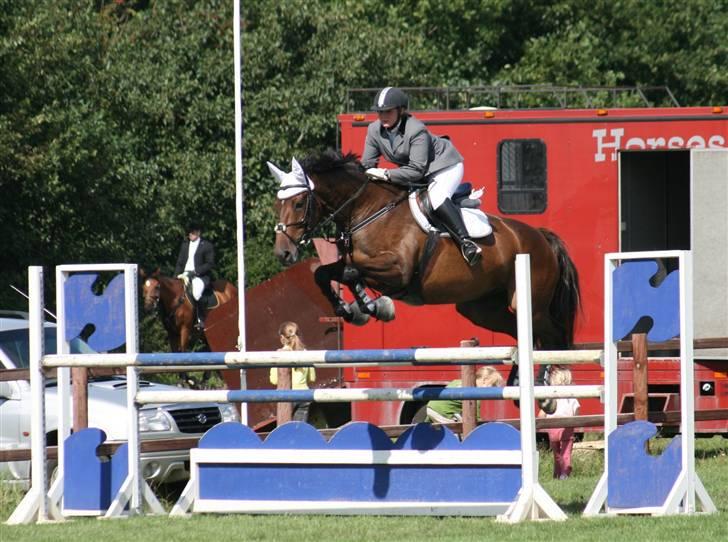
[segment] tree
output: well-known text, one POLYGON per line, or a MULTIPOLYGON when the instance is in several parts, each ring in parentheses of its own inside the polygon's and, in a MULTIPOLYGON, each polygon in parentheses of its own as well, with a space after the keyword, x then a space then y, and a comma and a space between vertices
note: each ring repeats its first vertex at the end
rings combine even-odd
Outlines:
MULTIPOLYGON (((237 280, 235 190, 232 13, 231 3, 212 0, 98 0, 93 3, 0 0, 0 227, 9 259, 2 280, 22 287, 27 282, 27 265, 54 266, 61 263, 128 261, 171 269, 184 224, 193 215, 201 220, 217 248, 220 276, 237 280)), ((268 160, 287 168, 291 158, 337 145, 336 115, 350 107, 368 108, 368 102, 347 103, 348 88, 546 83, 577 85, 669 85, 683 105, 726 104, 728 83, 727 0, 639 2, 635 0, 556 1, 518 0, 287 0, 242 2, 245 217, 247 286, 254 285, 281 269, 272 256, 275 184, 265 165, 268 160)), ((2 283, 0 287, 0 307, 25 307, 25 302, 2 283)), ((47 299, 53 300, 50 272, 47 299)), ((433 106, 433 101, 412 104, 416 107, 433 106)))

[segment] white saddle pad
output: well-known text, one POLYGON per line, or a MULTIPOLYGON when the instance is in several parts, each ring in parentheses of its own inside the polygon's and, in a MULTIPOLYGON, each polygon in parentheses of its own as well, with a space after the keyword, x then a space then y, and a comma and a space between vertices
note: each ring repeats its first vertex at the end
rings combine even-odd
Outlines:
MULTIPOLYGON (((461 208, 461 212, 468 232, 471 238, 477 239, 486 237, 492 233, 492 228, 489 222, 487 215, 478 209, 465 208, 461 208)), ((420 227, 426 232, 437 231, 437 228, 431 225, 420 209, 416 199, 416 191, 409 195, 409 203, 410 209, 414 218, 420 227)))

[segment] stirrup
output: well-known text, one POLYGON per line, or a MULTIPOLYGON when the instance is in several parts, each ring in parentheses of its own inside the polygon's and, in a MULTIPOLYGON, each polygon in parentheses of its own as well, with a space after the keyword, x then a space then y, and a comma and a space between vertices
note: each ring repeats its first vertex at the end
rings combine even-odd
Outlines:
POLYGON ((462 256, 470 266, 475 266, 481 256, 482 250, 476 243, 469 239, 463 239, 460 247, 462 256))

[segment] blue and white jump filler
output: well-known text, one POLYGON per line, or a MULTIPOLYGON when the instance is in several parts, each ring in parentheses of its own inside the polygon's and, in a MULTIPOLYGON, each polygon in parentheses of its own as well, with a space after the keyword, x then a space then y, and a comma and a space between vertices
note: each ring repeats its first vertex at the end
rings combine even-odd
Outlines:
MULTIPOLYGON (((127 354, 69 354, 62 343, 56 356, 43 354, 42 270, 30 268, 31 318, 31 388, 34 399, 33 435, 45 435, 44 368, 59 367, 59 412, 69 412, 68 367, 127 367, 129 443, 107 465, 96 460, 95 452, 106 436, 95 428, 71 435, 59 449, 59 474, 51 489, 47 491, 45 440, 33 438, 33 486, 9 520, 13 524, 73 515, 131 515, 143 513, 144 504, 155 514, 164 510, 140 475, 138 407, 145 404, 199 401, 280 402, 301 401, 400 401, 445 398, 496 400, 520 399, 520 431, 501 423, 485 423, 461 442, 450 430, 421 423, 411 428, 393 442, 381 428, 365 423, 352 423, 340 429, 328 442, 312 427, 295 421, 278 428, 264 440, 244 425, 229 422, 210 429, 191 452, 191 479, 170 514, 176 516, 192 512, 231 513, 413 514, 495 516, 508 523, 538 518, 564 520, 566 515, 539 484, 534 400, 549 397, 603 397, 606 452, 604 473, 583 515, 631 513, 658 515, 717 511, 694 469, 694 409, 692 351, 691 253, 675 251, 605 255, 605 351, 533 352, 529 257, 516 256, 518 347, 506 347, 361 351, 245 352, 161 354, 137 354, 136 265, 62 266, 58 271, 59 339, 69 339, 65 324, 67 307, 85 307, 82 315, 71 320, 71 329, 84 328, 83 318, 100 318, 87 302, 67 301, 64 296, 89 295, 83 281, 66 281, 70 273, 123 270, 126 284, 106 292, 96 305, 116 313, 107 320, 124 323, 101 329, 99 341, 126 340, 127 354), (519 387, 494 388, 397 389, 243 390, 150 392, 138 389, 138 372, 162 366, 169 369, 315 366, 320 367, 446 363, 519 364, 519 387), (655 433, 654 426, 643 421, 617 428, 617 343, 645 315, 655 322, 647 337, 659 341, 680 335, 682 434, 658 457, 646 456, 643 443, 655 433), (533 386, 533 363, 596 363, 604 363, 605 386, 533 386), (655 289, 648 283, 656 264, 634 260, 677 258, 680 268, 655 289)), ((71 434, 68 427, 59 428, 59 440, 71 434)))

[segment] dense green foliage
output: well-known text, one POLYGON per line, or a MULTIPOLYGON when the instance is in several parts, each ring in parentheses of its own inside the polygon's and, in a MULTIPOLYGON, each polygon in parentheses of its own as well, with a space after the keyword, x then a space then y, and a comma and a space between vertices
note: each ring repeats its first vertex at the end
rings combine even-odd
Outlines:
MULTIPOLYGON (((53 266, 60 263, 130 261, 171 270, 185 221, 198 216, 218 248, 219 274, 236 281, 233 61, 232 2, 211 0, 0 1, 0 223, 5 253, 0 291, 0 308, 24 308, 25 302, 7 284, 25 288, 27 265, 53 266)), ((385 86, 456 86, 500 84, 669 85, 682 105, 726 104, 728 84, 728 7, 726 0, 678 1, 596 0, 588 3, 571 0, 403 0, 261 0, 243 3, 243 48, 246 262, 249 286, 280 270, 271 255, 274 184, 264 164, 267 159, 286 167, 291 157, 336 144, 336 114, 346 109, 347 88, 385 86)), ((53 292, 49 279, 47 299, 52 306, 53 292)))

